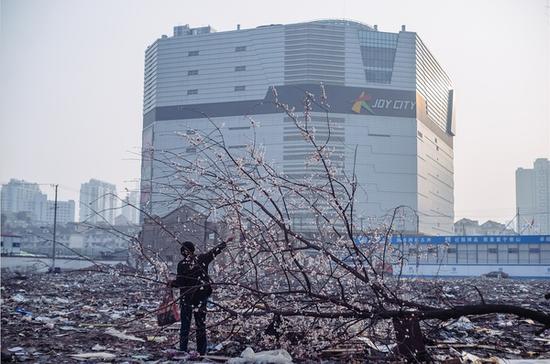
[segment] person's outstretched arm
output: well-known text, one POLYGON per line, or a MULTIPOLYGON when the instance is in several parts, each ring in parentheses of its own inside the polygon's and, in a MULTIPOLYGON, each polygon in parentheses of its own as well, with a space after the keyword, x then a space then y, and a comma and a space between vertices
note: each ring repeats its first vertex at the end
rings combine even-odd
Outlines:
POLYGON ((205 258, 206 264, 208 264, 219 254, 226 248, 228 242, 232 241, 235 237, 231 236, 226 240, 228 241, 224 241, 209 251, 205 254, 205 258))

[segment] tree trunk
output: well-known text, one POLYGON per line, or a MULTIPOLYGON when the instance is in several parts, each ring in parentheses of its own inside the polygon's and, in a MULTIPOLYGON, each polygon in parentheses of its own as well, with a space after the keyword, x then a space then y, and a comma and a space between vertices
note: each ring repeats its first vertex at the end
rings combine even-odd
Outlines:
POLYGON ((404 317, 398 318, 396 317, 392 319, 396 336, 398 353, 404 357, 409 362, 432 362, 431 358, 428 353, 425 346, 424 337, 421 330, 418 319, 411 317, 404 317))

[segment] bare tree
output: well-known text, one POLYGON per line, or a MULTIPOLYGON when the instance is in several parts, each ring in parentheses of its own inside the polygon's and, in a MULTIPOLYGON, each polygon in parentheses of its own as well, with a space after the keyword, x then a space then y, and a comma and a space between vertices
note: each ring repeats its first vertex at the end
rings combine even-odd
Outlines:
MULTIPOLYGON (((253 337, 264 347, 283 346, 304 357, 313 356, 320 350, 364 334, 383 343, 398 342, 397 351, 411 360, 424 360, 428 358, 423 342, 419 322, 433 320, 441 322, 463 316, 493 313, 507 313, 535 320, 546 328, 550 327, 550 315, 518 306, 486 302, 478 289, 470 303, 458 305, 438 295, 439 285, 420 285, 414 280, 402 279, 400 268, 404 265, 406 257, 389 243, 399 208, 387 215, 386 223, 365 229, 356 204, 361 186, 355 175, 355 165, 345 166, 334 147, 328 101, 321 85, 319 96, 305 92, 302 112, 298 113, 280 100, 273 88, 273 101, 309 149, 309 156, 303 161, 310 173, 306 176, 283 173, 280 167, 269 162, 264 148, 253 133, 246 149, 237 152, 226 145, 223 126, 208 118, 211 127, 195 133, 182 135, 184 142, 194 146, 195 153, 156 151, 156 163, 171 171, 170 178, 158 181, 169 198, 184 206, 190 206, 202 216, 207 216, 234 231, 241 238, 231 245, 224 263, 216 267, 214 274, 216 316, 212 327, 223 325, 225 334, 253 337), (319 118, 319 112, 313 113, 314 108, 324 110, 324 117, 319 118)), ((250 118, 252 128, 258 124, 250 118)), ((174 244, 181 243, 174 236, 174 244)))

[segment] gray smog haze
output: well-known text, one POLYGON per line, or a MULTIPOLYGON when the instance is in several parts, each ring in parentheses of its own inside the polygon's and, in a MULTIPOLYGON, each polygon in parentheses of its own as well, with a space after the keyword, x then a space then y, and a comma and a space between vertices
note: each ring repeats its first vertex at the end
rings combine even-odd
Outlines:
MULTIPOLYGON (((515 214, 515 171, 517 167, 531 167, 535 157, 550 157, 550 58, 550 4, 548 0, 452 1, 431 0, 419 1, 287 1, 155 1, 133 0, 83 1, 61 0, 57 1, 1 0, 0 69, 0 182, 5 183, 12 177, 43 183, 60 183, 60 198, 78 200, 79 184, 93 177, 116 184, 120 192, 124 187, 132 188, 139 175, 139 158, 145 48, 163 34, 171 34, 173 25, 189 24, 193 26, 211 25, 219 31, 253 27, 265 24, 298 22, 327 18, 345 18, 379 26, 379 30, 397 32, 404 23, 408 30, 417 32, 453 80, 457 97, 457 135, 455 139, 455 218, 510 220, 515 214)), ((44 185, 43 190, 51 195, 51 188, 44 185)))

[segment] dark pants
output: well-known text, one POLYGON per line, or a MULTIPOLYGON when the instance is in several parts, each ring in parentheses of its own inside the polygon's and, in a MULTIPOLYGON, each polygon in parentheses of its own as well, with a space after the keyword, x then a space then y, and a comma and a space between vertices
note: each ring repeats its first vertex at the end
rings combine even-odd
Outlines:
POLYGON ((180 333, 180 351, 188 351, 188 344, 189 334, 192 316, 194 311, 196 330, 197 351, 202 355, 206 354, 207 345, 206 328, 205 322, 207 309, 206 307, 207 299, 204 299, 197 304, 199 305, 194 305, 184 300, 180 301, 181 322, 180 333))

